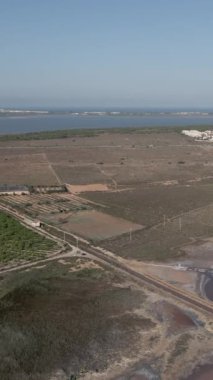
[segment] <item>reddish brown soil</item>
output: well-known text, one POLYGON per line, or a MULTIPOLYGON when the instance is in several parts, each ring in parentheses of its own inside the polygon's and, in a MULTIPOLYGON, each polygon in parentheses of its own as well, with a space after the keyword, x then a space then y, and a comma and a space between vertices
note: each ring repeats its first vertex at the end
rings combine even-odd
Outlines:
POLYGON ((106 184, 98 183, 100 184, 96 183, 98 184, 94 184, 78 185, 66 185, 66 186, 70 193, 76 194, 84 192, 90 192, 108 191, 108 186, 106 184))
POLYGON ((212 380, 213 378, 213 365, 205 365, 195 370, 192 375, 191 375, 185 380, 212 380))
POLYGON ((191 317, 189 316, 182 310, 176 306, 167 302, 168 301, 159 301, 154 305, 155 309, 154 311, 156 316, 159 321, 163 322, 163 321, 167 322, 167 332, 170 334, 174 334, 182 330, 191 328, 195 328, 196 326, 191 317))

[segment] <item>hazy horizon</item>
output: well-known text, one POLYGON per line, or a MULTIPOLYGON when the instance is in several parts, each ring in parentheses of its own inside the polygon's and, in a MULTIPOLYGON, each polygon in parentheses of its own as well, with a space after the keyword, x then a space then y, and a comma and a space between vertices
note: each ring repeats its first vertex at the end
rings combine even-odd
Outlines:
POLYGON ((82 111, 102 111, 100 110, 107 111, 116 111, 116 110, 120 111, 129 112, 133 111, 138 112, 136 111, 146 112, 150 111, 157 112, 166 111, 170 112, 181 111, 195 112, 204 111, 209 111, 209 112, 213 111, 213 106, 210 107, 206 106, 185 106, 187 105, 179 106, 180 105, 174 106, 136 106, 132 105, 132 106, 128 105, 124 106, 108 105, 66 105, 46 104, 48 105, 40 104, 6 104, 0 103, 0 110, 33 110, 44 110, 51 111, 49 110, 56 111, 73 111, 77 110, 82 111))
POLYGON ((51 0, 31 2, 27 0, 11 1, 1 0, 0 24, 1 42, 0 103, 2 107, 113 107, 160 108, 208 108, 212 106, 213 94, 212 77, 213 55, 211 47, 213 2, 209 0, 170 1, 166 0, 110 0, 104 1, 88 0, 51 0))

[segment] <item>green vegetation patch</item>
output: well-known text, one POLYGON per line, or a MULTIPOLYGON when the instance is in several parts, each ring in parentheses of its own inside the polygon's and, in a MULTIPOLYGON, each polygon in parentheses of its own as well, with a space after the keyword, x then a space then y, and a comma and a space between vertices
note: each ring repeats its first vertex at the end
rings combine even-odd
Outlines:
POLYGON ((5 263, 14 260, 32 260, 45 257, 46 252, 52 250, 56 247, 56 243, 50 240, 39 234, 38 234, 27 228, 10 216, 0 212, 0 262, 5 263))
POLYGON ((103 133, 149 133, 176 132, 180 133, 184 129, 191 129, 195 128, 200 131, 211 130, 213 126, 202 125, 198 126, 188 125, 190 126, 175 126, 141 127, 125 127, 121 128, 93 129, 74 129, 62 130, 48 131, 34 132, 19 134, 6 134, 0 136, 0 141, 12 141, 45 140, 62 138, 77 137, 92 137, 97 136, 103 133))
POLYGON ((49 264, 45 267, 28 271, 9 274, 1 281, 0 294, 0 350, 1 354, 0 369, 0 378, 6 380, 47 380, 60 368, 63 372, 66 379, 79 378, 80 373, 91 371, 102 371, 112 361, 120 359, 125 354, 134 355, 138 348, 140 331, 154 328, 155 324, 146 316, 134 314, 134 310, 144 304, 146 297, 143 292, 122 285, 122 278, 112 271, 108 272, 98 268, 79 269, 79 265, 83 264, 87 260, 73 258, 66 261, 66 265, 54 262, 49 264))
POLYGON ((175 362, 176 358, 183 354, 187 351, 189 346, 189 342, 192 338, 191 335, 186 333, 186 334, 181 335, 177 340, 174 348, 172 351, 168 361, 168 364, 172 364, 175 362))

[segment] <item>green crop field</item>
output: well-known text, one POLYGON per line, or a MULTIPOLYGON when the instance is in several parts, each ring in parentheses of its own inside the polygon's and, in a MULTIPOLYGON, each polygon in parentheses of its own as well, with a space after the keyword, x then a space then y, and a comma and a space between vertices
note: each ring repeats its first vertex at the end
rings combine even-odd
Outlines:
POLYGON ((5 263, 14 260, 32 260, 37 258, 41 258, 45 257, 46 253, 53 250, 57 247, 56 243, 48 239, 41 235, 36 233, 29 229, 25 227, 16 220, 9 216, 3 213, 0 213, 0 262, 5 263))

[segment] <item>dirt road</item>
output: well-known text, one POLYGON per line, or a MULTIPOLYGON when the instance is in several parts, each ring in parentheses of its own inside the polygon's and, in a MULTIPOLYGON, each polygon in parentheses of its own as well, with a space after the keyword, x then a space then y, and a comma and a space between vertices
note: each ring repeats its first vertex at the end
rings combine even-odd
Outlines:
MULTIPOLYGON (((70 247, 77 246, 77 248, 90 254, 96 259, 116 270, 118 270, 124 274, 130 276, 133 280, 146 285, 159 291, 160 290, 172 295, 185 302, 192 307, 200 308, 202 310, 213 314, 213 303, 210 302, 184 290, 182 290, 155 277, 150 275, 139 273, 137 271, 130 269, 125 261, 120 258, 118 259, 112 252, 106 253, 100 248, 92 245, 87 241, 73 234, 66 232, 66 242, 70 247)), ((54 227, 44 222, 44 229, 36 227, 31 227, 37 232, 39 232, 57 241, 61 244, 64 243, 64 231, 56 227, 54 227)), ((0 208, 12 215, 26 225, 27 223, 27 219, 10 209, 4 206, 0 208)), ((51 258, 34 263, 35 265, 55 259, 65 257, 67 257, 66 254, 60 254, 51 258)), ((7 271, 13 271, 27 268, 27 266, 18 266, 7 271)), ((4 271, 1 272, 3 275, 4 271)))

